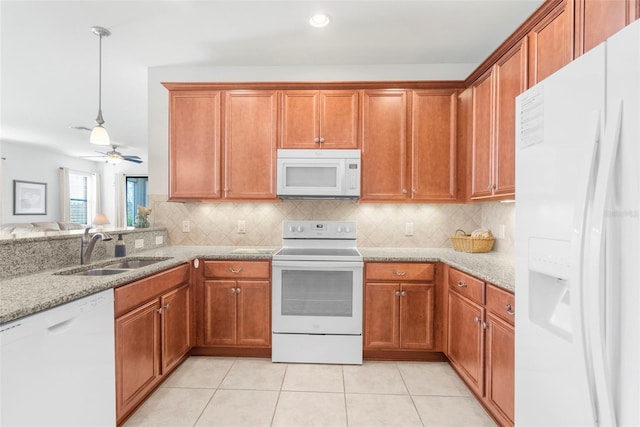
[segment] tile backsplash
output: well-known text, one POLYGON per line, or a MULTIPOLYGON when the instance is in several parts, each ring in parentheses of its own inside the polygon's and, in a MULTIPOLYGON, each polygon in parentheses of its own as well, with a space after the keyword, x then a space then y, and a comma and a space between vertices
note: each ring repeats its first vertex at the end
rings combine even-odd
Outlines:
MULTIPOLYGON (((358 245, 362 247, 451 247, 449 237, 459 228, 469 232, 481 227, 481 224, 494 224, 497 229, 484 225, 496 234, 498 225, 511 220, 512 216, 508 208, 494 207, 498 203, 448 204, 374 204, 332 200, 320 201, 298 200, 287 200, 275 202, 245 203, 206 203, 190 202, 184 203, 168 202, 165 195, 151 195, 149 199, 153 212, 151 219, 154 226, 167 228, 170 245, 200 245, 279 246, 281 242, 281 229, 283 220, 355 220, 358 224, 358 245), (413 236, 405 236, 405 223, 413 223, 413 236), (246 233, 238 233, 238 221, 245 221, 246 233), (188 222, 189 232, 183 232, 184 221, 188 222)), ((494 250, 510 252, 513 247, 510 230, 509 238, 496 242, 494 250)), ((507 228, 513 226, 505 224, 507 228)))

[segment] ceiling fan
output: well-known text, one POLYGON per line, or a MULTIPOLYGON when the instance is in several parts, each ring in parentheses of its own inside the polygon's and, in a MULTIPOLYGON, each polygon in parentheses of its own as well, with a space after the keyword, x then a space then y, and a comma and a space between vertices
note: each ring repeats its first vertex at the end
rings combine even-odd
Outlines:
POLYGON ((117 164, 124 160, 136 163, 142 163, 143 161, 139 156, 135 156, 125 155, 119 152, 116 145, 112 145, 113 150, 104 152, 96 151, 96 152, 102 154, 99 156, 80 156, 86 158, 97 158, 95 157, 105 158, 105 161, 112 164, 117 164))

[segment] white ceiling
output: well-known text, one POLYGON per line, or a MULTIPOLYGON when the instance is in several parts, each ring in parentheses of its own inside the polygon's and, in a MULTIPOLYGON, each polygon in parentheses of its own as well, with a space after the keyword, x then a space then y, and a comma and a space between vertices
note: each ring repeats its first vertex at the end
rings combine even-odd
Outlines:
MULTIPOLYGON (((48 146, 71 156, 89 155, 102 148, 88 144, 89 132, 74 130, 69 126, 94 127, 98 101, 98 37, 91 32, 91 26, 103 26, 113 33, 103 40, 103 86, 102 107, 105 124, 113 141, 127 154, 147 156, 147 70, 151 67, 176 66, 255 66, 471 64, 472 71, 541 4, 544 0, 454 0, 318 1, 304 0, 282 1, 214 1, 210 0, 136 1, 60 1, 0 0, 0 141, 48 146), (308 26, 308 18, 319 10, 332 15, 332 23, 324 30, 308 26)), ((452 76, 453 80, 467 76, 452 76)))

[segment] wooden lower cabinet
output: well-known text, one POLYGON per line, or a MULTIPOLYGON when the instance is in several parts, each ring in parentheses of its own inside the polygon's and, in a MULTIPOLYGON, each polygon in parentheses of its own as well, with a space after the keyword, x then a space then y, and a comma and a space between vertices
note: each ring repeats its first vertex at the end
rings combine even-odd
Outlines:
POLYGON ((363 345, 365 352, 379 350, 416 351, 436 351, 435 316, 436 285, 434 281, 434 264, 416 263, 366 263, 365 269, 364 314, 363 345))
POLYGON ((265 261, 205 261, 201 292, 202 298, 200 320, 199 345, 204 347, 271 348, 271 298, 270 263, 265 261))
POLYGON ((270 284, 268 280, 204 280, 204 345, 243 346, 270 346, 271 331, 270 326, 270 284))
POLYGON ((482 320, 484 316, 484 309, 478 304, 450 290, 449 301, 448 343, 447 354, 452 363, 467 384, 476 394, 481 395, 483 391, 484 337, 482 326, 482 320))
POLYGON ((116 403, 117 424, 121 424, 172 370, 183 361, 191 347, 191 296, 189 276, 190 266, 186 264, 115 289, 116 403))
POLYGON ((514 327, 488 311, 486 318, 486 362, 485 373, 486 391, 485 400, 495 417, 504 425, 514 425, 514 344, 515 340, 514 333, 514 327))
POLYGON ((503 426, 514 426, 514 322, 515 306, 513 294, 504 290, 449 267, 448 278, 449 287, 448 300, 448 341, 446 353, 453 367, 498 423, 503 426))

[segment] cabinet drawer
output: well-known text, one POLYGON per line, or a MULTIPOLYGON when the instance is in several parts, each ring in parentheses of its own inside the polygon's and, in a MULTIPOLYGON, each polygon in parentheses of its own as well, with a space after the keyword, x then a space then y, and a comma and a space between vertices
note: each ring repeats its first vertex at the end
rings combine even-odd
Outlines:
POLYGON ((434 277, 434 264, 430 263, 367 263, 365 266, 365 276, 367 280, 402 281, 433 281, 434 277))
POLYGON ((239 261, 227 260, 225 261, 205 261, 204 266, 204 276, 210 278, 229 278, 233 279, 244 278, 253 278, 270 279, 270 263, 263 261, 239 261))
POLYGON ((449 271, 449 285, 451 289, 480 304, 484 304, 484 282, 481 280, 460 271, 451 268, 449 271))
POLYGON ((487 284, 486 293, 486 305, 487 309, 504 320, 511 324, 514 324, 515 314, 515 298, 514 294, 505 290, 499 288, 491 284, 487 284))
POLYGON ((184 264, 179 266, 117 288, 114 290, 115 306, 115 313, 116 317, 150 300, 158 297, 167 291, 181 284, 189 282, 190 268, 190 264, 184 264))

